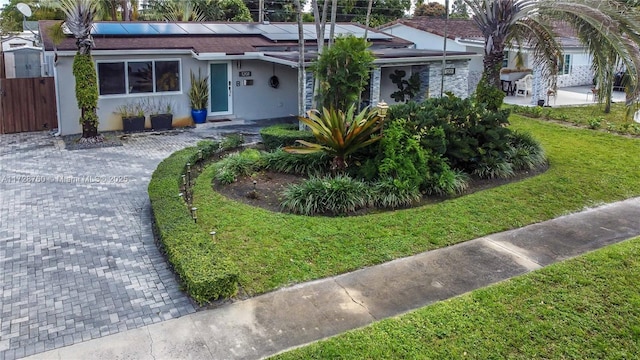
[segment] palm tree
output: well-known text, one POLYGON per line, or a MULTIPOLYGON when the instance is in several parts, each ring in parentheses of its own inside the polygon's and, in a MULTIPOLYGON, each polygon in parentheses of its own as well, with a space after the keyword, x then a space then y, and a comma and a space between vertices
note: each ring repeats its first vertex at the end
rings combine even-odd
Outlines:
POLYGON ((580 40, 586 47, 593 60, 592 65, 599 88, 600 96, 607 104, 605 111, 610 111, 612 87, 615 69, 623 66, 629 74, 631 80, 627 86, 627 102, 629 103, 638 97, 640 90, 637 76, 640 70, 640 53, 638 49, 640 42, 640 13, 635 9, 613 0, 464 0, 470 9, 474 20, 484 36, 485 42, 484 53, 484 78, 488 85, 496 88, 500 87, 499 71, 504 57, 504 50, 506 46, 525 44, 533 47, 534 65, 542 71, 543 77, 549 79, 554 87, 562 50, 553 29, 553 21, 560 21, 572 27, 580 40))
POLYGON ((102 138, 98 136, 98 117, 96 111, 98 99, 97 80, 96 72, 93 60, 91 56, 91 49, 93 45, 93 40, 90 31, 95 17, 97 13, 97 5, 95 1, 91 0, 61 0, 62 9, 66 16, 65 24, 71 34, 75 37, 78 50, 74 58, 73 68, 73 72, 76 82, 76 97, 78 106, 81 111, 80 123, 82 124, 82 139, 89 141, 96 141, 102 138))

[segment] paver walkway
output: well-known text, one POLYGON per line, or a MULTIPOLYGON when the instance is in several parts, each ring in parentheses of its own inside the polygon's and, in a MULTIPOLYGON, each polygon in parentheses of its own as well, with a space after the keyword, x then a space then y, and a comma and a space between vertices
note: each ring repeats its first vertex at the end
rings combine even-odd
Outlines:
POLYGON ((640 197, 517 229, 497 234, 334 277, 291 287, 253 298, 114 335, 36 355, 34 359, 257 359, 368 324, 376 320, 396 315, 500 281, 617 242, 640 235, 640 197))
POLYGON ((62 141, 45 132, 5 135, 0 135, 0 359, 13 359, 186 315, 195 311, 193 304, 180 290, 174 277, 154 242, 147 188, 150 177, 159 162, 174 151, 216 134, 211 127, 205 126, 195 130, 169 132, 162 135, 145 134, 132 136, 122 147, 69 151, 63 149, 62 141))

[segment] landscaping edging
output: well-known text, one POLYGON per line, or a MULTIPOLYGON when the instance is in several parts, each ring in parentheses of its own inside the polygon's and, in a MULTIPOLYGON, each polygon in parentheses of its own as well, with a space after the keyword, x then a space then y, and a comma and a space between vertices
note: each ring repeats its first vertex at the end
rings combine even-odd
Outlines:
POLYGON ((168 259, 181 280, 187 293, 200 304, 221 298, 231 297, 238 292, 239 271, 234 262, 221 252, 212 241, 210 235, 205 233, 194 221, 183 198, 179 196, 182 176, 186 171, 186 163, 196 164, 208 158, 219 149, 219 144, 214 142, 201 142, 195 147, 190 147, 176 152, 161 162, 153 173, 148 189, 152 212, 156 224, 158 238, 163 246, 168 259))

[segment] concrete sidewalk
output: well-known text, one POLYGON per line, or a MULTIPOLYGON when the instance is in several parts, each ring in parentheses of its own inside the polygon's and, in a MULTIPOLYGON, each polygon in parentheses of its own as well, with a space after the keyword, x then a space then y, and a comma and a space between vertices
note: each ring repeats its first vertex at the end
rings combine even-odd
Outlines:
POLYGON ((477 289, 601 247, 640 235, 640 198, 635 198, 518 229, 488 236, 446 248, 432 251, 335 277, 302 284, 209 310, 35 355, 31 359, 254 359, 266 357, 282 351, 369 324, 374 321, 393 316, 445 299, 477 289))

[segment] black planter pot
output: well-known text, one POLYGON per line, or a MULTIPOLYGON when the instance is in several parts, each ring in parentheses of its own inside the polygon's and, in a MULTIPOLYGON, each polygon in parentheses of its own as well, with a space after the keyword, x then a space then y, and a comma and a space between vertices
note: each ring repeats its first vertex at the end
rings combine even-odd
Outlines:
POLYGON ((144 131, 145 127, 145 117, 141 116, 136 116, 138 117, 123 117, 122 119, 123 127, 123 131, 126 132, 140 132, 144 131))
POLYGON ((151 115, 150 117, 152 129, 157 130, 168 130, 172 129, 172 123, 173 115, 171 114, 160 114, 156 115, 151 115))
POLYGON ((538 100, 537 103, 538 106, 543 107, 545 104, 545 100, 541 99, 542 100, 538 100))

